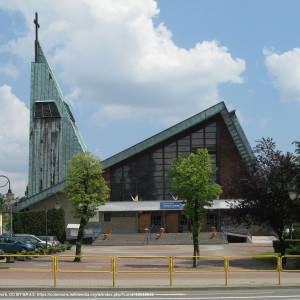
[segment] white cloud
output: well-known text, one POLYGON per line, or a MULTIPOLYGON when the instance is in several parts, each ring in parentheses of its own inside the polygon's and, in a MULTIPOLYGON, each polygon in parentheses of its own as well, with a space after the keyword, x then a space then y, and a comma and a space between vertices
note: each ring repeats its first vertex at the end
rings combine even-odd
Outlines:
POLYGON ((0 8, 8 10, 22 12, 29 30, 27 35, 11 41, 6 45, 2 45, 2 51, 7 51, 19 55, 32 55, 33 33, 32 19, 35 11, 39 11, 40 23, 40 40, 55 67, 57 75, 69 86, 71 101, 86 106, 90 100, 95 111, 92 118, 95 123, 102 125, 115 120, 134 119, 146 121, 173 122, 195 113, 217 102, 219 98, 218 87, 221 83, 242 83, 241 73, 246 69, 244 60, 232 57, 228 49, 222 46, 216 41, 201 41, 189 49, 181 48, 173 42, 171 31, 163 24, 155 25, 153 21, 159 14, 157 3, 153 0, 76 0, 46 1, 30 0, 24 1, 16 0, 0 1, 0 8))
MULTIPOLYGON (((10 85, 2 85, 0 88, 0 108, 1 106, 0 115, 0 174, 6 175, 10 178, 13 192, 17 195, 23 195, 26 187, 26 173, 28 157, 28 138, 29 116, 29 110, 21 100, 12 93, 10 85)), ((0 193, 6 193, 6 190, 2 189, 0 193)))
POLYGON ((19 72, 16 66, 13 64, 9 62, 8 63, 0 65, 0 75, 4 75, 9 77, 13 79, 17 79, 19 75, 19 72))
POLYGON ((285 101, 295 101, 300 102, 300 84, 299 86, 300 78, 300 48, 295 48, 291 50, 280 54, 276 53, 272 50, 264 50, 265 59, 265 63, 269 73, 270 73, 274 80, 274 84, 279 91, 282 99, 285 101))

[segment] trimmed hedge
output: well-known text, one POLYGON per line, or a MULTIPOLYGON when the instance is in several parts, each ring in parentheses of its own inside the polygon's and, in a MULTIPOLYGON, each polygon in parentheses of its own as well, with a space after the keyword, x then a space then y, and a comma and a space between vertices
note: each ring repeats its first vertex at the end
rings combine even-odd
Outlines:
MULTIPOLYGON (((284 242, 284 251, 285 253, 287 249, 298 248, 300 248, 300 239, 285 239, 284 242)), ((280 253, 281 251, 281 245, 279 240, 274 240, 273 243, 273 248, 275 253, 280 253)))
POLYGON ((13 229, 14 233, 19 234, 30 234, 43 236, 45 235, 52 236, 56 236, 60 242, 64 242, 66 240, 65 223, 65 214, 63 208, 58 209, 54 208, 52 209, 21 212, 17 212, 13 214, 13 229), (46 232, 46 213, 47 215, 47 235, 46 232))
POLYGON ((299 226, 295 226, 297 227, 294 227, 293 236, 293 238, 298 239, 300 239, 300 227, 299 226))
MULTIPOLYGON (((66 251, 71 249, 72 245, 68 244, 62 244, 58 246, 49 247, 41 249, 37 249, 32 251, 23 251, 17 254, 19 254, 32 255, 33 257, 36 255, 48 255, 55 254, 57 253, 66 251)), ((20 257, 16 256, 17 259, 20 260, 24 260, 29 258, 31 257, 20 257)))

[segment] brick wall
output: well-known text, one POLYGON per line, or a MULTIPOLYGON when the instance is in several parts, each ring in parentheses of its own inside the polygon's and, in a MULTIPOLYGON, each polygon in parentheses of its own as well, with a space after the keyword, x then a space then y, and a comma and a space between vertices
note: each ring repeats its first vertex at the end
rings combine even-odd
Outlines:
POLYGON ((221 198, 225 199, 234 198, 240 198, 239 185, 239 179, 247 177, 247 168, 244 162, 241 158, 232 138, 222 118, 219 118, 219 122, 218 151, 218 166, 219 170, 218 179, 219 183, 222 185, 223 191, 221 198))

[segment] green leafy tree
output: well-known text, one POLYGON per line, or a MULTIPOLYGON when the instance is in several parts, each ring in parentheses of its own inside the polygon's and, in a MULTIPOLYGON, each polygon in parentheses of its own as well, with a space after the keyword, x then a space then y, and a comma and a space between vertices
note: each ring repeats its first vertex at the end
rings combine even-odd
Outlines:
MULTIPOLYGON (((295 189, 296 189, 297 194, 300 196, 300 142, 298 141, 296 141, 292 143, 294 143, 296 147, 295 151, 296 163, 297 173, 292 183, 293 184, 295 189)), ((299 196, 298 199, 299 201, 299 196)))
POLYGON ((197 260, 195 256, 200 256, 199 245, 200 217, 204 210, 204 206, 211 206, 213 199, 217 198, 222 192, 221 186, 215 183, 213 179, 213 172, 212 163, 207 149, 199 149, 196 153, 192 153, 187 157, 180 157, 173 163, 169 172, 170 184, 172 192, 177 195, 181 199, 183 199, 184 207, 184 212, 191 223, 194 250, 193 253, 194 257, 193 262, 193 267, 197 266, 197 260))
POLYGON ((80 262, 81 249, 85 226, 86 226, 90 218, 95 216, 98 206, 104 204, 108 199, 109 193, 109 189, 103 177, 103 169, 100 160, 90 153, 86 152, 87 153, 80 153, 74 156, 69 163, 67 178, 67 184, 65 189, 65 193, 67 197, 71 202, 73 206, 74 216, 80 219, 80 224, 76 244, 76 256, 74 261, 80 262))
POLYGON ((289 196, 289 192, 291 185, 297 175, 297 168, 294 155, 290 153, 283 153, 277 149, 274 141, 270 138, 264 138, 258 141, 254 149, 256 157, 253 163, 252 170, 248 178, 240 180, 241 186, 241 199, 235 203, 233 213, 234 217, 239 222, 245 222, 267 227, 272 229, 280 241, 281 253, 283 256, 285 251, 283 230, 287 227, 291 228, 293 223, 299 218, 299 207, 296 201, 291 200, 289 196))
POLYGON ((0 195, 0 212, 2 212, 4 208, 4 204, 5 200, 3 195, 1 193, 0 195))
POLYGON ((36 235, 45 235, 56 236, 60 242, 65 242, 65 214, 63 208, 51 208, 53 209, 42 210, 38 210, 21 212, 17 212, 13 213, 13 232, 18 234, 29 233, 36 235), (45 217, 47 213, 47 218, 45 217))

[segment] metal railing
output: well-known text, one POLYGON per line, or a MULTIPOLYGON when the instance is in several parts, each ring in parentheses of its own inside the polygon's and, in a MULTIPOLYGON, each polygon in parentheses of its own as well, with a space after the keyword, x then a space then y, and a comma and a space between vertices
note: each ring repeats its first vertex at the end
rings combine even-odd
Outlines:
POLYGON ((278 275, 278 283, 280 286, 281 282, 281 275, 280 273, 282 269, 281 266, 281 258, 276 255, 255 255, 251 256, 232 256, 224 257, 224 269, 226 274, 226 278, 225 285, 229 284, 228 283, 228 277, 229 273, 241 273, 245 272, 247 273, 252 272, 277 273, 278 275), (239 267, 232 268, 229 263, 235 260, 243 260, 247 259, 262 260, 260 259, 269 260, 274 259, 276 263, 274 267, 275 268, 267 268, 269 269, 264 268, 258 269, 246 267, 243 268, 239 267))
POLYGON ((0 255, 0 257, 2 257, 7 260, 9 258, 14 258, 12 259, 18 258, 22 258, 23 260, 37 258, 48 258, 47 264, 49 264, 50 265, 46 268, 23 268, 25 267, 17 268, 0 268, 0 272, 3 273, 52 273, 53 279, 53 286, 56 287, 56 274, 57 276, 56 269, 56 257, 51 255, 41 255, 33 254, 35 255, 25 254, 6 254, 4 255, 0 255))
MULTIPOLYGON (((87 255, 82 256, 70 255, 61 255, 55 257, 55 269, 56 277, 55 275, 56 280, 54 282, 54 287, 57 287, 57 275, 60 273, 81 273, 79 274, 88 273, 105 273, 112 274, 112 285, 114 288, 115 284, 115 258, 111 256, 107 256, 87 255), (100 268, 95 270, 78 268, 74 269, 70 269, 60 268, 60 262, 62 263, 63 259, 74 259, 77 257, 81 259, 101 259, 108 260, 105 262, 110 265, 110 269, 100 269, 100 268)), ((77 263, 73 263, 78 265, 76 267, 81 264, 77 263)))
POLYGON ((277 273, 277 277, 276 284, 281 285, 281 276, 283 272, 300 272, 300 255, 287 255, 280 257, 273 255, 234 256, 139 256, 107 256, 85 255, 79 257, 86 262, 91 259, 96 260, 101 260, 101 262, 91 261, 93 269, 83 267, 83 264, 72 262, 76 255, 62 255, 58 256, 46 255, 7 254, 5 255, 0 255, 0 257, 31 258, 31 263, 36 258, 47 258, 48 265, 41 268, 25 268, 23 263, 20 267, 0 268, 0 273, 52 273, 52 282, 51 286, 56 287, 59 280, 60 274, 74 273, 81 274, 93 274, 97 273, 110 274, 112 287, 116 287, 117 274, 168 274, 168 280, 167 286, 172 287, 175 274, 192 273, 224 273, 224 285, 227 286, 229 282, 229 275, 232 273, 245 272, 268 272, 277 273), (245 266, 246 262, 252 260, 261 260, 266 261, 274 259, 274 267, 264 264, 270 268, 256 268, 258 262, 250 267, 245 266), (299 269, 295 268, 286 268, 286 261, 299 260, 299 269), (137 264, 127 266, 130 260, 137 262, 143 260, 149 262, 146 266, 137 264), (195 258, 197 262, 197 267, 193 269, 191 263, 195 258), (244 266, 233 266, 233 264, 237 264, 243 262, 244 266), (66 269, 65 265, 72 266, 66 269), (103 265, 109 265, 106 269, 103 265), (73 263, 68 265, 69 261, 73 263))

